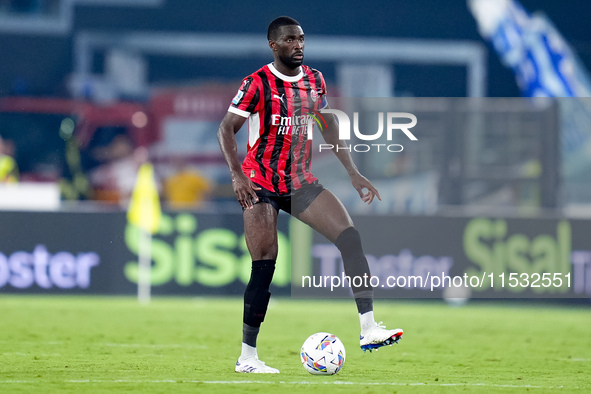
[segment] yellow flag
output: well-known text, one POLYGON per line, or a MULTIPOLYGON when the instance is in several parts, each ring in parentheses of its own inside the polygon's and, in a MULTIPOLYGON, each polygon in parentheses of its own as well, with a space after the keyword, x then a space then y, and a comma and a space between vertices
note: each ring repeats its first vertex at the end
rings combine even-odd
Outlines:
POLYGON ((154 173, 153 166, 149 163, 144 163, 139 169, 135 185, 130 202, 127 217, 129 222, 147 232, 154 233, 158 230, 161 218, 161 210, 157 187, 154 178, 154 173))
POLYGON ((13 183, 18 182, 18 177, 19 173, 18 171, 18 167, 15 160, 11 157, 0 153, 0 182, 13 183))

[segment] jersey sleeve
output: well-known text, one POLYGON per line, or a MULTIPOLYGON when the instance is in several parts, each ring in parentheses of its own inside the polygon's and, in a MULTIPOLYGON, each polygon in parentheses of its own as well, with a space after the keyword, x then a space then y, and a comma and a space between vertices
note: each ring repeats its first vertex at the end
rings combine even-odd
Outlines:
POLYGON ((256 109, 260 100, 260 93, 256 81, 250 76, 243 80, 241 86, 236 95, 233 99, 229 108, 228 111, 247 118, 251 113, 256 112, 256 109))

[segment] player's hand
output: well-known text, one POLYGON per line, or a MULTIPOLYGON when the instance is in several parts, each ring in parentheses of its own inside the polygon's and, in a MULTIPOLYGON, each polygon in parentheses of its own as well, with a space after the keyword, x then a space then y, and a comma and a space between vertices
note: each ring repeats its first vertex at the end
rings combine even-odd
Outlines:
POLYGON ((244 209, 252 209, 255 203, 258 202, 258 197, 256 194, 255 190, 261 190, 261 188, 255 185, 251 180, 247 178, 244 174, 240 173, 232 176, 232 184, 234 192, 236 195, 239 202, 244 209))
POLYGON ((361 199, 367 204, 371 204, 375 196, 381 201, 381 197, 378 191, 372 184, 369 180, 359 173, 357 173, 351 176, 351 181, 353 186, 358 192, 361 199), (365 188, 368 192, 363 192, 365 188))

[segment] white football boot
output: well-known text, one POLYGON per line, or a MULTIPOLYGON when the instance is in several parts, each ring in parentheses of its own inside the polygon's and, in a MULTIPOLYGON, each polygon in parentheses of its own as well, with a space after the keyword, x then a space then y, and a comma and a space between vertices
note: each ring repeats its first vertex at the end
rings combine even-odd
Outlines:
POLYGON ((371 353, 374 349, 377 351, 380 347, 388 345, 391 346, 395 343, 398 343, 403 334, 403 330, 399 329, 387 330, 382 324, 382 322, 376 323, 374 321, 374 325, 361 333, 360 338, 360 346, 363 351, 369 350, 371 353))
POLYGON ((262 373, 277 374, 281 372, 279 370, 265 365, 265 363, 259 360, 258 357, 251 357, 245 359, 241 361, 240 358, 236 363, 235 372, 240 373, 262 373))

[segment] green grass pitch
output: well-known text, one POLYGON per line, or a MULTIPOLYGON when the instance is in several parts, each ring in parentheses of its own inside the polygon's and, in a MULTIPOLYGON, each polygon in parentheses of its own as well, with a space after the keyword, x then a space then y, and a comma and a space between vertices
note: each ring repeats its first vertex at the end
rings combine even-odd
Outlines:
POLYGON ((436 301, 427 302, 387 300, 376 300, 376 316, 392 328, 401 327, 406 331, 399 344, 370 354, 359 350, 359 327, 354 303, 348 299, 340 301, 273 299, 259 338, 259 357, 268 364, 281 370, 281 375, 235 374, 233 368, 241 346, 241 298, 156 298, 147 306, 139 305, 134 298, 2 296, 0 302, 0 393, 102 392, 140 392, 144 393, 217 392, 370 392, 452 393, 461 392, 591 392, 591 313, 588 307, 472 303, 458 309, 436 301), (348 354, 343 369, 335 376, 312 376, 304 370, 299 361, 299 348, 308 335, 320 331, 334 332, 344 343, 348 354))

